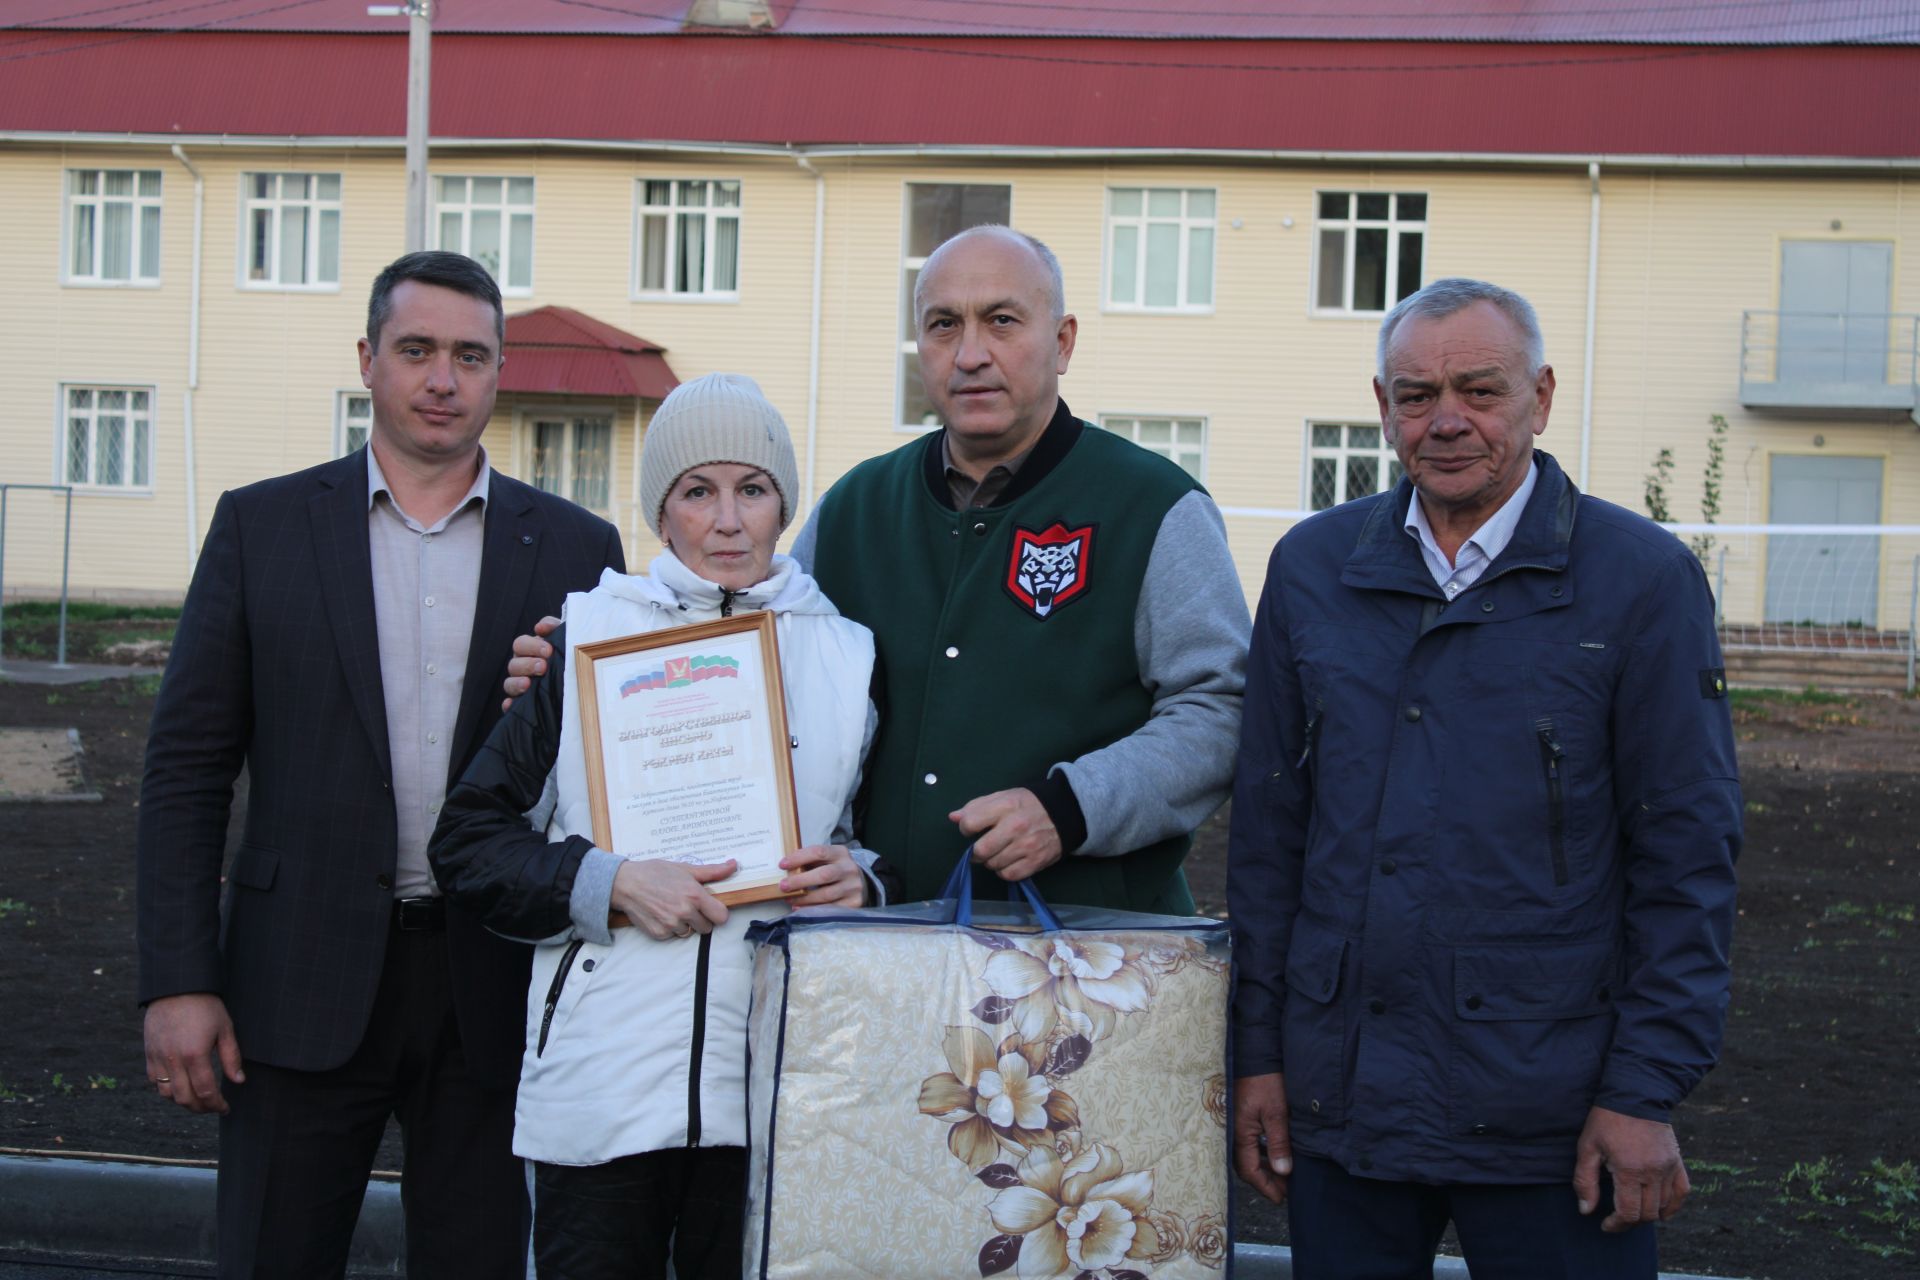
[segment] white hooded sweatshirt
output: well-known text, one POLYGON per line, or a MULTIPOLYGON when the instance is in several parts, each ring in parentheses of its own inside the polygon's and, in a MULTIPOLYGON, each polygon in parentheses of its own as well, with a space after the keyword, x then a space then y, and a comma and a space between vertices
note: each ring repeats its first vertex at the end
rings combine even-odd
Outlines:
MULTIPOLYGON (((786 904, 776 901, 734 908, 713 934, 657 941, 637 927, 614 930, 608 943, 585 940, 606 933, 588 923, 537 948, 528 996, 527 1039, 516 1106, 514 1149, 519 1156, 566 1166, 599 1164, 621 1156, 676 1147, 745 1145, 745 1028, 752 954, 743 937, 750 922, 785 913, 786 904)), ((870 632, 841 615, 791 558, 776 555, 769 579, 730 598, 731 613, 763 609, 775 613, 803 844, 850 844, 851 803, 871 729, 869 691, 875 650, 870 632)), ((568 650, 585 643, 719 618, 725 598, 720 587, 694 574, 669 552, 654 559, 645 577, 606 571, 594 591, 568 596, 564 612, 568 650)), ((576 684, 570 678, 564 689, 561 741, 549 787, 554 803, 547 838, 593 837, 576 684)), ((612 855, 595 849, 579 874, 611 884, 603 873, 612 855)), ((573 908, 605 919, 605 900, 575 891, 573 908)))

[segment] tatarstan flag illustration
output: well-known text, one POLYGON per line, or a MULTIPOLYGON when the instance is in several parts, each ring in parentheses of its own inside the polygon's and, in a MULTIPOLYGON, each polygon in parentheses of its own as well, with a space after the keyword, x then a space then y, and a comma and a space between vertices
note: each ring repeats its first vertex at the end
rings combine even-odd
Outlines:
POLYGON ((623 698, 641 692, 685 687, 707 680, 721 678, 739 678, 739 664, 737 659, 721 655, 691 655, 666 659, 662 668, 631 676, 620 685, 620 693, 623 698))

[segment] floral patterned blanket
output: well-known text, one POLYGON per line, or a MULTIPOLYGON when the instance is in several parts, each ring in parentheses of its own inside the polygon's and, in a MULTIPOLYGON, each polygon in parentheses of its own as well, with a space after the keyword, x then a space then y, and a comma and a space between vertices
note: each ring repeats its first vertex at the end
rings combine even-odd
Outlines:
POLYGON ((931 904, 855 914, 804 912, 756 926, 749 1078, 750 1174, 746 1273, 768 1280, 842 1280, 853 1277, 975 1280, 1004 1273, 1022 1280, 1217 1280, 1229 1252, 1226 1045, 1228 942, 1224 922, 1063 909, 1061 931, 1040 932, 1003 909, 1004 924, 949 925, 931 904))

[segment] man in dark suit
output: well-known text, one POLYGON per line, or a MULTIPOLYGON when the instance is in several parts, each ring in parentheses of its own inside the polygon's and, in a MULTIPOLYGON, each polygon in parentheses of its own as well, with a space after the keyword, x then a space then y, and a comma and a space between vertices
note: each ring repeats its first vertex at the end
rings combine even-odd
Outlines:
POLYGON ((417 252, 392 263, 374 283, 359 363, 375 409, 369 447, 348 457, 221 496, 187 598, 150 732, 139 824, 138 922, 148 1075, 162 1096, 191 1111, 220 1113, 219 1274, 340 1276, 375 1152, 390 1114, 403 1126, 409 1275, 471 1277, 524 1275, 526 1204, 522 1167, 511 1154, 513 1094, 523 1037, 530 949, 495 937, 440 898, 424 854, 443 796, 499 717, 495 688, 513 637, 623 560, 616 530, 573 505, 492 471, 479 444, 497 393, 504 327, 499 291, 482 266, 458 254, 417 252), (246 764, 251 797, 221 912, 221 865, 234 779, 246 764))

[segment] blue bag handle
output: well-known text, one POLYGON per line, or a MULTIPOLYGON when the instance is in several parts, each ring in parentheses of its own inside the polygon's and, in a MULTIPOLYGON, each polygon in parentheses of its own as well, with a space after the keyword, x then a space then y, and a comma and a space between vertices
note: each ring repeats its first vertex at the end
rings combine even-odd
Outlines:
MULTIPOLYGON (((973 908, 973 889, 971 867, 973 845, 969 844, 960 857, 956 866, 939 896, 944 899, 954 899, 955 907, 951 922, 966 926, 972 924, 973 908)), ((1029 880, 1007 881, 1009 901, 1019 902, 1023 897, 1044 930, 1059 931, 1065 928, 1029 880)))

